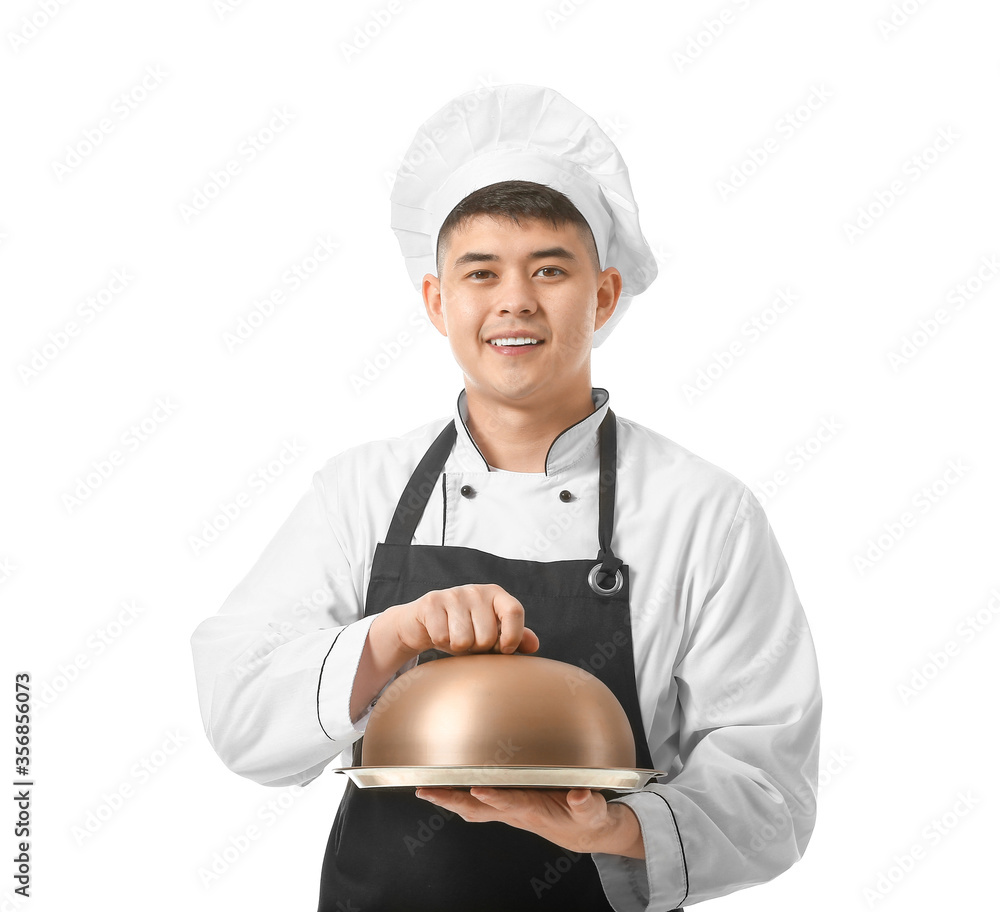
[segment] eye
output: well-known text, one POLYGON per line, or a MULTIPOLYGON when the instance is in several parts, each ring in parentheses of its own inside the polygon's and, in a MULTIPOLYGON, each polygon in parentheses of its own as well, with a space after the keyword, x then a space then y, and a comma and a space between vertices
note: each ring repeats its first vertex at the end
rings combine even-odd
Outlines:
POLYGON ((469 275, 470 278, 483 277, 493 274, 487 270, 477 270, 469 275))
MULTIPOLYGON (((544 273, 547 271, 559 273, 565 272, 560 268, 556 267, 542 267, 539 271, 539 273, 544 273)), ((553 276, 544 276, 547 277, 555 277, 553 276)))

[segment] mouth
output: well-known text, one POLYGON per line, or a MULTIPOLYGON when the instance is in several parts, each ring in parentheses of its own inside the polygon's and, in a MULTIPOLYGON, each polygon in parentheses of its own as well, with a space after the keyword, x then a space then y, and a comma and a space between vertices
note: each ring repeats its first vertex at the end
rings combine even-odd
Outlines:
POLYGON ((525 356, 532 351, 536 350, 544 344, 543 340, 534 339, 527 337, 500 337, 487 341, 487 344, 494 351, 503 356, 525 356))
POLYGON ((488 344, 494 347, 502 348, 515 347, 534 347, 543 344, 542 340, 535 339, 528 337, 499 337, 494 339, 488 340, 488 344))

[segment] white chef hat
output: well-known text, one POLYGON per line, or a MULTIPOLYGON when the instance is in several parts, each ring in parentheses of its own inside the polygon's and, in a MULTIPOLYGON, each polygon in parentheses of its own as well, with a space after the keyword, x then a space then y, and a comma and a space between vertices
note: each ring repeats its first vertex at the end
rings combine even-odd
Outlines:
POLYGON ((425 273, 437 274, 435 256, 439 229, 456 204, 475 190, 503 180, 525 180, 547 185, 564 193, 584 216, 595 239, 601 269, 614 265, 622 275, 623 287, 614 315, 595 333, 593 347, 600 345, 625 313, 633 297, 646 289, 658 273, 655 259, 641 232, 627 168, 615 144, 594 119, 549 87, 515 84, 480 88, 458 96, 431 116, 418 130, 398 170, 391 193, 391 226, 397 237, 411 281, 419 291, 425 273))

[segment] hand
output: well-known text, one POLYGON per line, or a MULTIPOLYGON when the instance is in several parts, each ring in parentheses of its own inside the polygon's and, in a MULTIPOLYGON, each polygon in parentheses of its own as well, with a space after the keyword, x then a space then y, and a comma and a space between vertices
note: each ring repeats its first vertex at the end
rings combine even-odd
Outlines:
POLYGON ((533 653, 540 647, 537 635, 524 625, 524 609, 520 602, 497 584, 469 584, 442 590, 434 590, 411 602, 390 607, 376 616, 370 625, 352 687, 350 699, 350 719, 355 723, 365 713, 374 697, 404 664, 427 649, 436 648, 452 654, 495 651, 533 653))
POLYGON ((584 789, 557 790, 473 787, 467 791, 449 788, 418 788, 415 795, 452 811, 470 822, 500 821, 512 826, 530 831, 569 851, 577 852, 617 854, 637 858, 645 858, 645 851, 638 819, 632 810, 624 803, 609 804, 599 791, 584 789))
POLYGON ((476 653, 497 651, 508 654, 516 652, 533 653, 540 647, 537 635, 524 625, 524 608, 518 600, 497 584, 469 584, 440 590, 433 590, 409 603, 389 607, 375 623, 390 624, 398 642, 400 653, 410 658, 432 648, 453 654, 476 653))

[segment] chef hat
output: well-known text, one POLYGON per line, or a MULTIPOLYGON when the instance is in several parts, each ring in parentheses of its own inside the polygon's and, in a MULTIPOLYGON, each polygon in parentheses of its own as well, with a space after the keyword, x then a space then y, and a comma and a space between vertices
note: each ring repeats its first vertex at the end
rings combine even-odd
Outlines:
POLYGON ((646 290, 658 273, 655 259, 641 232, 627 169, 617 147, 595 120, 555 91, 547 87, 515 84, 480 88, 459 96, 432 115, 418 130, 397 173, 391 193, 391 226, 397 237, 411 281, 419 291, 424 274, 436 274, 435 254, 440 227, 457 203, 477 189, 505 180, 525 180, 547 185, 564 193, 584 216, 595 239, 601 269, 614 265, 622 274, 623 288, 613 316, 594 334, 594 348, 601 344, 624 314, 634 296, 646 290))

